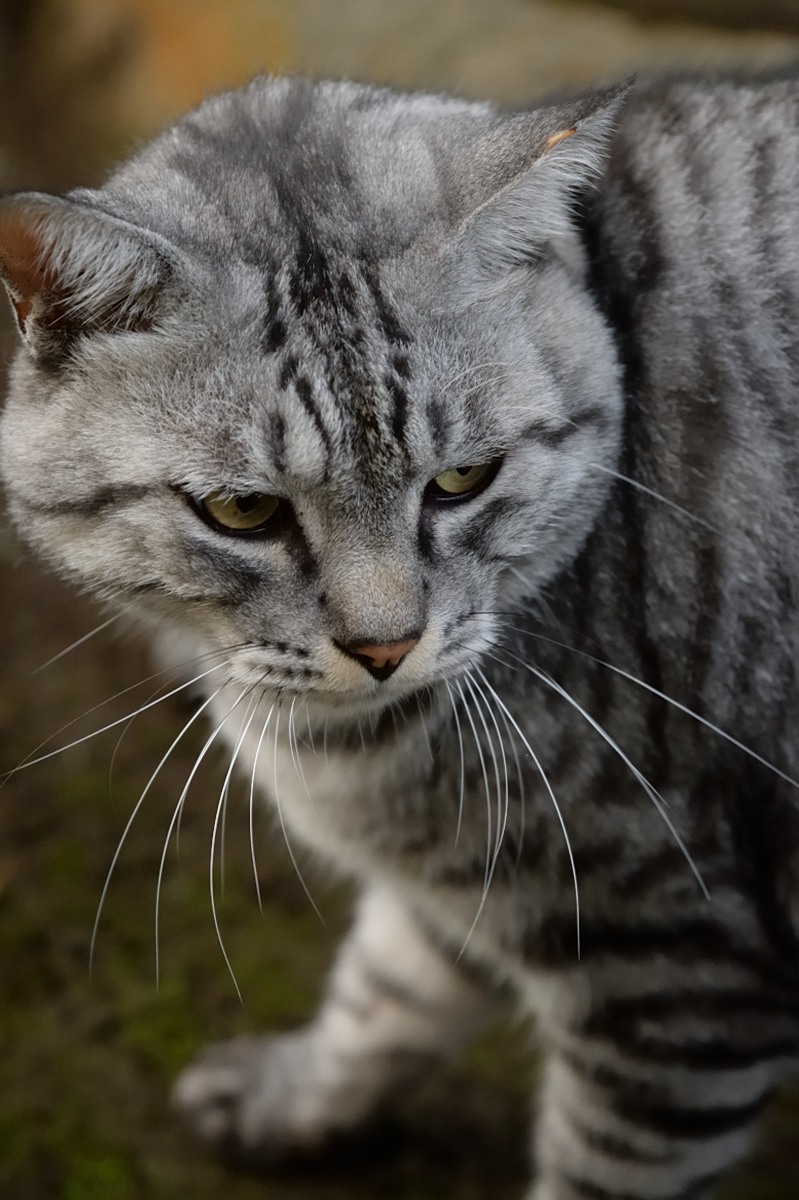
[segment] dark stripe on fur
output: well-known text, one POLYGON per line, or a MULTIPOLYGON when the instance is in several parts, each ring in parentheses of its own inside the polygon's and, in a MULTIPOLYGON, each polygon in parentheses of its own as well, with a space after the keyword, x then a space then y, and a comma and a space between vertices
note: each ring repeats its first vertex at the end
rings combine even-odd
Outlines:
POLYGON ((603 1131, 591 1129, 572 1114, 567 1114, 568 1121, 578 1138, 589 1148, 599 1153, 604 1157, 630 1163, 666 1166, 674 1161, 675 1155, 673 1151, 651 1151, 636 1145, 634 1141, 603 1131))
POLYGON ((557 449, 566 442, 581 432, 585 424, 589 424, 595 427, 607 418, 598 408, 593 411, 593 415, 582 420, 578 418, 562 425, 554 425, 541 418, 529 422, 521 432, 520 436, 522 440, 537 442, 548 449, 557 449))
POLYGON ((38 501, 25 500, 26 507, 37 513, 48 516, 62 516, 74 515, 88 518, 103 515, 111 508, 127 506, 154 495, 160 490, 156 485, 118 484, 103 487, 87 496, 70 500, 38 501))
POLYGON ((576 1195, 587 1200, 646 1200, 650 1196, 655 1200, 698 1200, 706 1195, 707 1189, 713 1185, 719 1176, 718 1171, 693 1182, 676 1192, 664 1193, 658 1188, 657 1181, 652 1181, 657 1190, 635 1191, 610 1191, 591 1181, 580 1178, 566 1171, 563 1176, 564 1180, 576 1195))
MULTIPOLYGON (((576 1053, 560 1048, 559 1055, 578 1076, 607 1091, 609 1108, 632 1126, 654 1132, 668 1138, 690 1141, 722 1136, 747 1127, 758 1117, 771 1093, 766 1092, 753 1101, 723 1105, 694 1106, 668 1101, 656 1076, 644 1082, 603 1063, 587 1062, 576 1053)), ((697 1084, 702 1080, 698 1074, 697 1084)))
POLYGON ((787 994, 783 997, 743 988, 731 987, 723 990, 711 991, 697 988, 673 989, 633 996, 614 998, 595 1008, 580 1027, 580 1032, 588 1037, 620 1041, 640 1021, 648 1023, 678 1021, 682 1013, 695 1019, 716 1022, 723 1028, 735 1019, 740 1025, 763 1021, 770 1026, 781 1017, 786 1024, 795 1020, 795 996, 787 994))
MULTIPOLYGON (((700 962, 738 965, 765 979, 776 973, 771 962, 761 955, 758 950, 734 939, 728 930, 710 919, 692 918, 681 920, 676 915, 661 923, 643 917, 634 924, 603 923, 586 918, 582 922, 582 962, 586 963, 598 957, 611 957, 634 962, 645 962, 662 955, 683 963, 700 962)), ((542 922, 538 928, 529 931, 523 945, 523 953, 528 962, 550 969, 574 964, 574 914, 556 914, 542 922)))
POLYGON ((409 334, 402 325, 397 314, 389 302, 383 291, 376 268, 371 264, 363 263, 363 275, 373 299, 382 331, 389 342, 395 345, 407 346, 412 340, 409 334))
MULTIPOLYGON (((305 410, 313 421, 323 443, 329 458, 333 452, 332 438, 322 419, 321 413, 317 407, 310 382, 303 375, 297 375, 294 381, 296 392, 305 410)), ((327 467, 325 473, 327 476, 327 467)))
POLYGON ((250 598, 252 592, 267 585, 271 574, 265 569, 259 569, 223 547, 192 540, 184 543, 184 552, 186 559, 215 584, 223 587, 228 594, 233 596, 237 602, 243 603, 250 598))

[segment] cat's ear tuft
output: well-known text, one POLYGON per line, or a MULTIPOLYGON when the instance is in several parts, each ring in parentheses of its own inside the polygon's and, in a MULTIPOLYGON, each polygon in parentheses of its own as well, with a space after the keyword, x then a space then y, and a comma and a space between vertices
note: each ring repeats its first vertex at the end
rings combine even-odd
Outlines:
POLYGON ((579 198, 596 185, 602 173, 620 109, 632 85, 629 81, 568 102, 508 117, 478 148, 477 162, 491 190, 481 197, 460 228, 462 244, 488 273, 540 258, 548 246, 573 229, 575 205, 579 198))
POLYGON ((152 326, 160 294, 172 271, 167 255, 143 233, 125 222, 98 211, 81 202, 35 193, 22 193, 0 199, 0 276, 7 290, 24 342, 39 360, 53 362, 65 357, 77 337, 87 333, 142 330, 152 326))

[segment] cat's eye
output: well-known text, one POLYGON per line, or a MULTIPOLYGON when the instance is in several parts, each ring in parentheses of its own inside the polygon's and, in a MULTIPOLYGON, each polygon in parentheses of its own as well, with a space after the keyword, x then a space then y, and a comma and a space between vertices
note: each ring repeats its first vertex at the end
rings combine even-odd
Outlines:
POLYGON ((260 532, 266 529, 278 513, 281 503, 279 497, 258 493, 232 495, 219 491, 214 491, 199 499, 192 499, 192 505, 198 513, 208 523, 225 532, 246 534, 260 532))
POLYGON ((426 489, 425 496, 426 500, 439 501, 466 499, 476 495, 486 487, 494 478, 499 468, 500 459, 488 463, 467 465, 448 469, 435 476, 426 489))

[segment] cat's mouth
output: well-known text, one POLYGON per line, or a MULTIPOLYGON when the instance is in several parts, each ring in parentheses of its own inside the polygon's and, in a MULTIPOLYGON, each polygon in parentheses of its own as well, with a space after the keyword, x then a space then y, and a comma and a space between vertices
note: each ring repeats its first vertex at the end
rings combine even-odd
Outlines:
POLYGON ((268 702, 277 708, 307 713, 312 721, 341 723, 351 721, 379 719, 383 713, 397 712, 407 705, 415 706, 421 697, 434 693, 442 679, 442 671, 410 670, 411 664, 403 664, 383 675, 361 669, 333 672, 313 667, 293 668, 266 666, 255 657, 242 655, 229 667, 229 687, 251 697, 259 696, 259 707, 268 702))
POLYGON ((280 643, 242 648, 229 663, 231 684, 279 705, 299 707, 324 719, 345 720, 373 716, 437 691, 443 685, 450 685, 475 666, 488 643, 484 632, 453 644, 432 626, 422 632, 384 643, 342 643, 332 638, 317 647, 309 648, 280 643))

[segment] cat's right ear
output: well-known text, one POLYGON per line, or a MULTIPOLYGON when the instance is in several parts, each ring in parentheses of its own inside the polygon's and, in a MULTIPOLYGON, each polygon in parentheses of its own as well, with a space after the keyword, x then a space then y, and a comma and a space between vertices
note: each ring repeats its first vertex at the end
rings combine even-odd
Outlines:
POLYGON ((21 193, 0 199, 0 274, 12 304, 23 340, 38 360, 53 363, 66 356, 77 338, 86 333, 134 331, 150 328, 155 318, 158 298, 173 270, 165 252, 137 228, 79 201, 36 193, 21 193))

